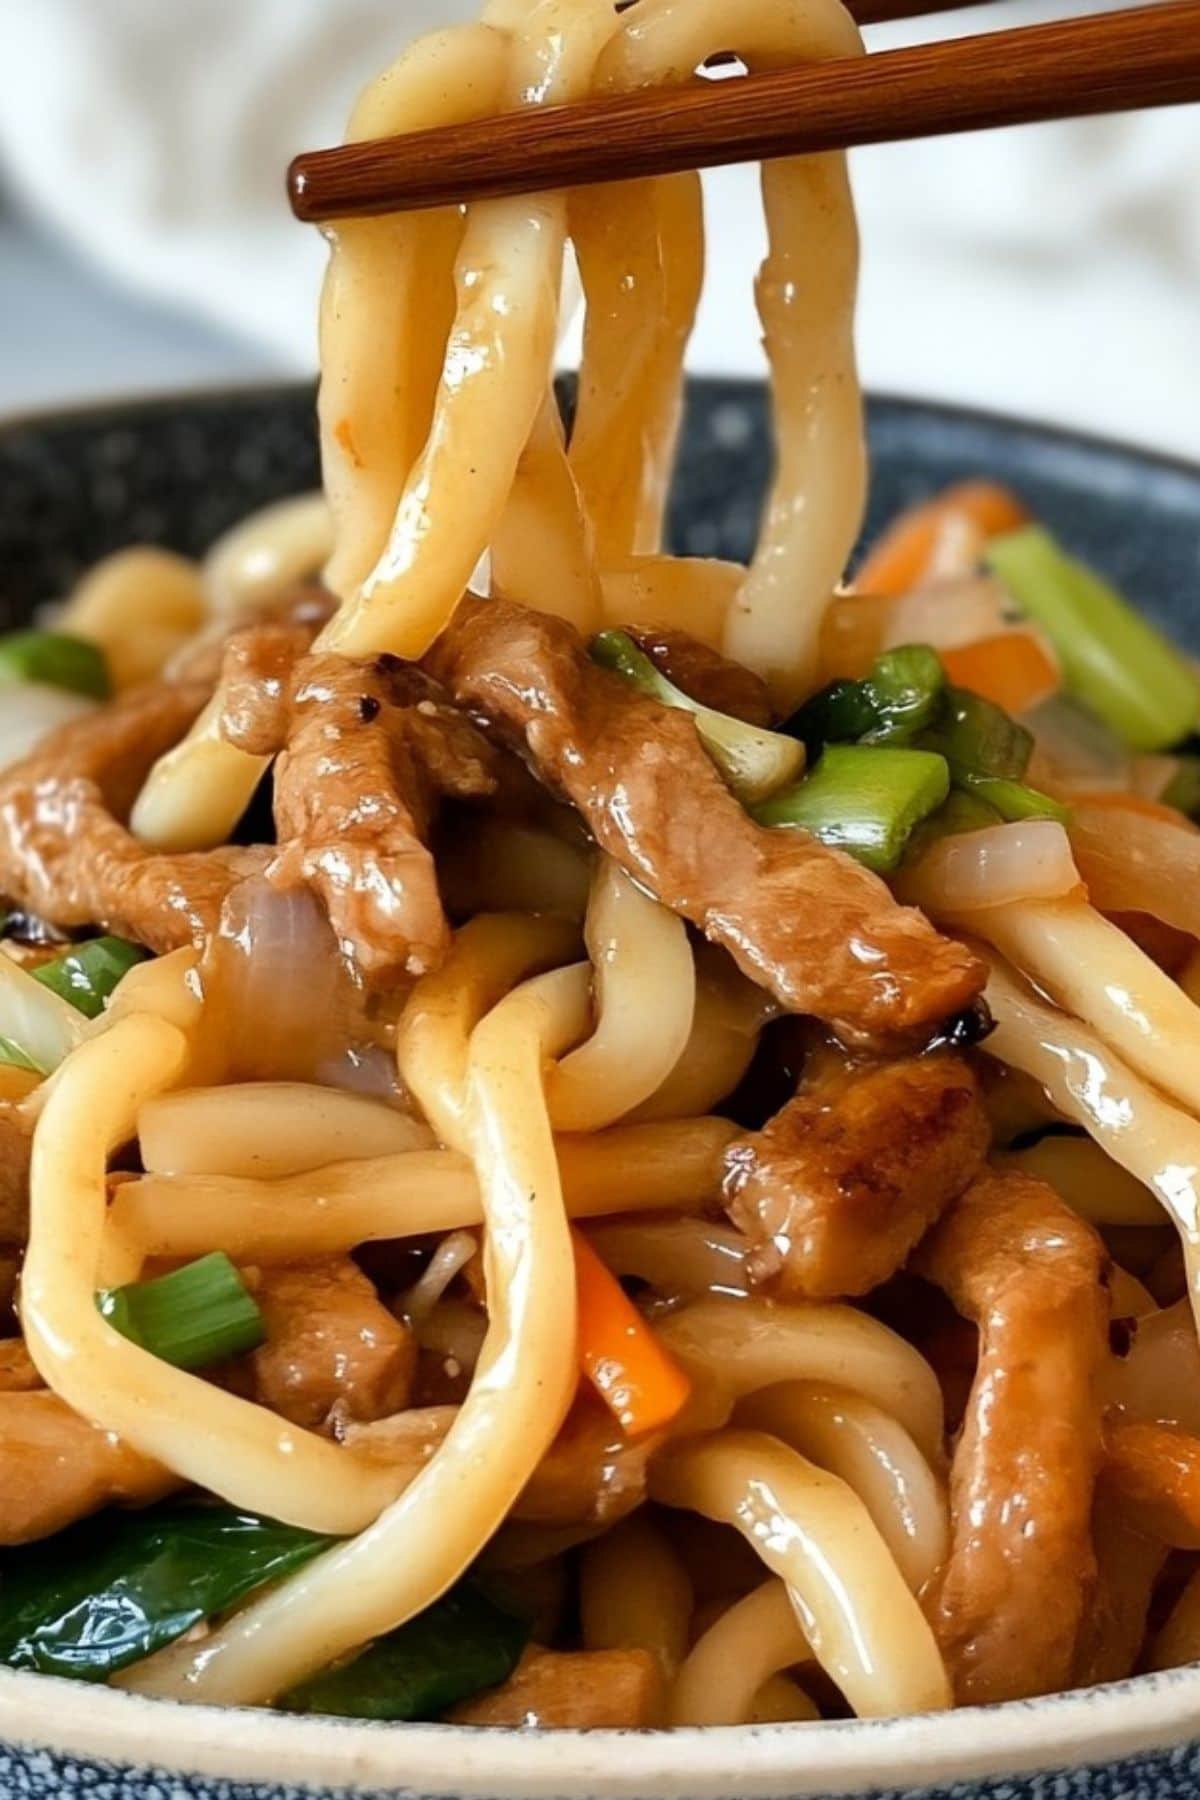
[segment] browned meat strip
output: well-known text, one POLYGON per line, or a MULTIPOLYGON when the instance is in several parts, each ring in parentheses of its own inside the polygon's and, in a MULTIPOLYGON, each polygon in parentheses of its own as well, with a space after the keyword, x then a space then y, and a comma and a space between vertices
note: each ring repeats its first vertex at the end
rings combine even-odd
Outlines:
POLYGON ((637 1649, 563 1653, 532 1646, 526 1651, 513 1675, 500 1687, 458 1705, 445 1715, 448 1722, 477 1726, 532 1727, 573 1729, 644 1728, 662 1724, 664 1707, 663 1676, 653 1653, 637 1649))
POLYGON ((823 1299, 867 1293, 893 1276, 934 1221, 977 1174, 988 1148, 989 1126, 973 1076, 960 1057, 938 1054, 825 1077, 805 1086, 762 1131, 734 1141, 726 1154, 726 1196, 730 1215, 754 1246, 749 1262, 751 1280, 789 1298, 823 1299))
POLYGON ((0 1339, 0 1393, 27 1392, 42 1388, 44 1384, 30 1357, 23 1339, 17 1337, 0 1339))
POLYGON ((262 1273, 255 1294, 266 1324, 267 1342, 251 1357, 257 1399, 294 1423, 315 1429, 329 1420, 376 1421, 407 1406, 415 1361, 415 1345, 410 1332, 382 1305, 371 1283, 349 1258, 339 1258, 272 1269, 262 1273))
POLYGON ((630 626, 625 629, 666 678, 699 703, 762 728, 771 725, 774 715, 766 683, 751 671, 731 661, 687 633, 666 628, 630 626))
POLYGON ((281 849, 272 877, 287 884, 308 882, 326 906, 335 931, 370 981, 386 981, 401 973, 420 974, 438 965, 450 939, 427 838, 437 803, 444 797, 475 799, 495 794, 497 753, 463 715, 454 710, 423 672, 388 655, 362 665, 335 655, 312 656, 299 665, 294 679, 288 740, 275 769, 275 815, 281 849))
POLYGON ((107 1433, 95 1428, 48 1390, 0 1392, 0 1545, 14 1545, 46 1537, 108 1503, 144 1504, 178 1487, 178 1478, 107 1433))
POLYGON ((215 926, 225 895, 236 881, 265 867, 267 852, 234 848, 179 855, 156 854, 137 841, 123 823, 153 762, 184 735, 209 696, 204 683, 148 683, 54 732, 27 757, 0 773, 0 891, 64 927, 96 925, 163 952, 200 939, 215 926))
POLYGON ((940 936, 920 913, 899 907, 878 877, 799 830, 768 830, 756 825, 727 790, 684 712, 659 705, 591 662, 577 633, 567 623, 508 602, 467 600, 428 656, 428 665, 460 704, 470 707, 528 755, 541 779, 573 800, 600 845, 654 895, 726 948, 746 974, 770 989, 788 1010, 815 1014, 846 1033, 886 1036, 920 1031, 969 1005, 983 986, 984 970, 972 951, 940 936))
POLYGON ((1101 1449, 1098 1373, 1108 1353, 1107 1257, 1097 1234, 1038 1179, 986 1171, 952 1208, 918 1253, 914 1267, 943 1288, 957 1309, 981 1328, 979 1362, 951 1479, 952 1549, 928 1605, 961 1702, 984 1704, 1058 1691, 1069 1684, 1080 1627, 1089 1610, 1097 1576, 1090 1516, 1101 1449))

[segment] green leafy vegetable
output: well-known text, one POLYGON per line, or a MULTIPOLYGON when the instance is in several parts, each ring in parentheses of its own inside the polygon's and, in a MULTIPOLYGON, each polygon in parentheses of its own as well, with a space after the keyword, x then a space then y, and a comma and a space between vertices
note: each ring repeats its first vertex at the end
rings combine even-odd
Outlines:
POLYGON ((781 728, 802 740, 812 758, 828 743, 904 744, 932 723, 938 712, 946 677, 936 652, 924 645, 908 645, 884 653, 874 662, 870 674, 860 681, 837 680, 813 696, 781 728))
POLYGON ((748 806, 765 798, 797 775, 803 763, 803 749, 792 737, 758 728, 698 703, 669 681, 626 633, 614 630, 601 633, 591 643, 590 653, 594 661, 632 683, 638 690, 666 705, 689 712, 696 720, 696 729, 708 753, 735 794, 748 806))
POLYGON ((350 1661, 318 1675, 288 1694, 281 1703, 288 1710, 376 1720, 409 1721, 434 1719, 451 1706, 509 1678, 529 1638, 528 1624, 496 1606, 471 1583, 463 1583, 421 1614, 378 1641, 350 1661))
POLYGON ((48 1071, 44 1069, 17 1044, 9 1038, 0 1036, 0 1064, 14 1067, 44 1076, 48 1071))
POLYGON ((266 1332, 261 1313, 230 1259, 222 1252, 213 1252, 157 1279, 129 1284, 97 1294, 97 1307, 112 1327, 132 1342, 176 1367, 194 1370, 252 1349, 262 1343, 266 1332))
POLYGON ((74 1006, 88 1018, 96 1018, 102 1013, 114 989, 131 968, 148 957, 149 953, 140 946, 114 936, 104 936, 74 947, 31 971, 37 980, 74 1006))
POLYGON ((987 562, 1022 609, 1044 628, 1060 658, 1066 685, 1134 749, 1151 752, 1169 747, 1194 727, 1200 708, 1200 694, 1191 668, 1165 637, 1099 576, 1066 554, 1046 530, 1034 525, 992 540, 985 551, 987 562))
POLYGON ((20 1547, 0 1557, 0 1661, 11 1667, 99 1682, 173 1641, 200 1622, 228 1608, 252 1590, 298 1569, 333 1541, 307 1531, 223 1507, 176 1503, 137 1512, 105 1511, 45 1541, 20 1547))
POLYGON ((0 636, 0 681, 42 683, 97 699, 109 697, 111 685, 104 655, 96 645, 79 638, 49 631, 26 630, 0 636))
POLYGON ((944 758, 924 750, 889 747, 831 745, 806 779, 754 809, 759 822, 770 827, 803 827, 828 845, 845 850, 879 874, 896 869, 913 829, 946 801, 949 790, 949 772, 944 758))

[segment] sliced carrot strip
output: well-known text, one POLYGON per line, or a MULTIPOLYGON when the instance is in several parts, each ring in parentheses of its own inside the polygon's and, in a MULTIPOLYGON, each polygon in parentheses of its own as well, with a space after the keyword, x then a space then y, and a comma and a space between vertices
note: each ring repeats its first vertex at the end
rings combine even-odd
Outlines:
POLYGON ((667 1425, 684 1407, 691 1390, 688 1378, 629 1299, 617 1280, 585 1238, 573 1231, 578 1299, 580 1359, 583 1371, 629 1436, 639 1436, 667 1425))
POLYGON ((1025 630, 997 634, 959 648, 938 652, 950 682, 989 700, 1011 714, 1019 715, 1057 691, 1060 685, 1060 672, 1053 657, 1037 636, 1025 630))
POLYGON ((945 533, 965 521, 983 540, 1017 529, 1029 519, 1026 509, 1006 488, 991 482, 975 479, 951 487, 942 494, 903 513, 882 536, 858 572, 854 585, 864 592, 896 596, 912 590, 927 573, 945 533))

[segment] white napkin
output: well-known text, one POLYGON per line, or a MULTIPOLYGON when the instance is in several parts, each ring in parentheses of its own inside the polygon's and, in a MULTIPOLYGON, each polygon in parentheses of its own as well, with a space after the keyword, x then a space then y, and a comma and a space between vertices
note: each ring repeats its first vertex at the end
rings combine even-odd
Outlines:
MULTIPOLYGON (((356 91, 418 29, 475 11, 469 0, 186 0, 5 0, 0 6, 0 158, 23 200, 87 255, 138 291, 187 307, 257 339, 297 370, 315 364, 315 297, 324 255, 318 235, 292 223, 282 195, 283 169, 295 150, 337 140, 356 91)), ((1200 455, 1200 107, 874 149, 853 158, 865 245, 860 337, 865 378, 881 388, 968 401, 1117 434, 1200 455)), ((728 170, 709 178, 710 281, 691 359, 696 369, 750 373, 761 368, 749 279, 761 242, 749 170, 728 170)), ((981 27, 978 11, 889 29, 874 39, 891 43, 981 27)), ((1076 10, 1079 0, 1024 0, 1004 9, 1004 24, 1076 10)))

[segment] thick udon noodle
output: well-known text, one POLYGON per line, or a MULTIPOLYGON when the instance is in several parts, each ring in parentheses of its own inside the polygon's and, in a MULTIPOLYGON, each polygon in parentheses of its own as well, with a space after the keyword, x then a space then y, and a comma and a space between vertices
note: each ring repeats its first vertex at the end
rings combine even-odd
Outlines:
MULTIPOLYGON (((732 1127, 707 1114, 743 1072, 771 1007, 756 990, 717 992, 680 919, 644 895, 613 863, 536 831, 493 823, 486 875, 465 863, 457 873, 477 910, 440 970, 418 982, 397 1025, 398 1070, 424 1121, 301 1083, 227 1083, 187 953, 141 970, 93 1028, 0 957, 5 1027, 61 1068, 26 1104, 37 1123, 22 1311, 31 1354, 49 1386, 90 1419, 214 1496, 347 1539, 195 1641, 183 1641, 125 1673, 124 1687, 199 1701, 262 1702, 418 1613, 447 1589, 492 1538, 562 1424, 573 1394, 576 1323, 570 1218, 604 1219, 592 1236, 612 1267, 686 1303, 657 1320, 662 1340, 695 1381, 695 1438, 668 1447, 649 1475, 653 1498, 737 1526, 771 1573, 688 1647, 691 1586, 663 1533, 640 1515, 586 1548, 581 1566, 584 1645, 649 1647, 674 1687, 669 1716, 679 1724, 815 1714, 807 1695, 778 1672, 817 1660, 861 1717, 947 1706, 947 1672, 916 1595, 945 1561, 948 1534, 942 1395, 929 1363, 887 1326, 849 1305, 774 1305, 751 1297, 737 1235, 702 1219, 732 1127), (91 1306, 97 1285, 135 1278, 147 1259, 222 1250, 259 1263, 483 1226, 488 1324, 466 1401, 430 1424, 429 1456, 382 1464, 159 1361, 115 1334, 91 1306), (107 1152, 137 1129, 145 1175, 105 1197, 107 1152)), ((663 555, 664 510, 704 253, 698 178, 690 175, 337 226, 321 309, 324 493, 268 510, 222 541, 201 571, 152 551, 114 557, 80 589, 68 617, 112 650, 119 685, 154 671, 207 618, 225 624, 319 567, 340 604, 318 643, 356 656, 424 653, 473 579, 591 629, 613 619, 679 625, 763 675, 781 703, 813 686, 823 617, 861 521, 864 481, 862 422, 851 335, 858 245, 842 158, 775 164, 762 182, 770 247, 757 292, 772 378, 779 460, 758 551, 748 570, 663 555), (567 243, 574 244, 587 306, 576 424, 568 448, 553 395, 553 362, 567 243)), ((999 906, 961 921, 999 951, 988 996, 998 1027, 990 1052, 1033 1077, 1142 1186, 1111 1203, 1142 1222, 1156 1197, 1182 1233, 1197 1301, 1199 1127, 1194 1118, 1200 1013, 1122 934, 1075 900, 999 906)), ((465 121, 502 109, 688 80, 713 53, 733 50, 749 68, 859 53, 858 31, 835 0, 646 0, 620 14, 605 0, 491 0, 480 23, 434 34, 400 56, 358 102, 351 138, 465 121)), ((176 850, 223 844, 244 810, 265 763, 220 738, 215 704, 150 774, 132 817, 141 838, 176 850)), ((1193 1644, 1198 1609, 1191 1589, 1163 1636, 1193 1644)), ((473 1252, 466 1237, 438 1283, 473 1252)))

